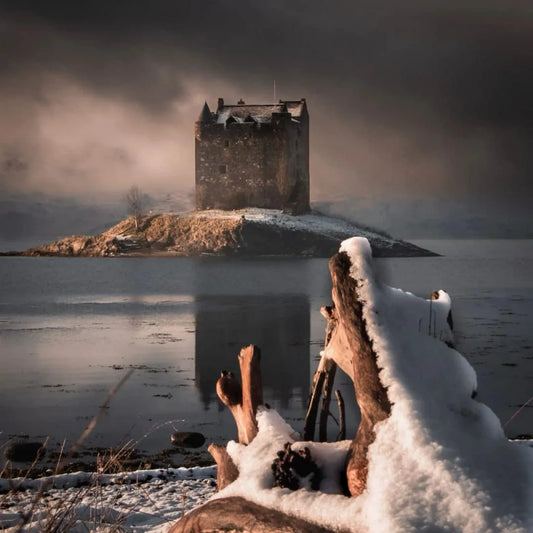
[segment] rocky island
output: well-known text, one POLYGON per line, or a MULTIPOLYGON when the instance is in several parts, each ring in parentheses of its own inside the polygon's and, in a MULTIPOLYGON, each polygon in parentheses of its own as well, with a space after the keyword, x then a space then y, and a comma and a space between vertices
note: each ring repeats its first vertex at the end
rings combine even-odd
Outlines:
POLYGON ((176 256, 188 257, 203 255, 238 256, 257 256, 266 255, 328 257, 337 249, 341 241, 352 236, 362 236, 370 240, 374 257, 430 256, 436 254, 410 243, 395 239, 383 233, 360 227, 350 222, 315 212, 298 215, 285 214, 281 210, 250 208, 235 211, 215 210, 196 211, 180 214, 158 214, 135 218, 131 216, 98 235, 74 235, 40 246, 34 247, 22 252, 11 252, 2 255, 81 257, 176 256))
POLYGON ((149 256, 180 256, 187 257, 203 255, 239 256, 295 256, 330 257, 345 239, 355 236, 368 238, 374 257, 430 256, 436 254, 378 231, 311 210, 310 198, 309 151, 309 116, 306 100, 281 100, 277 103, 247 105, 242 99, 236 104, 227 105, 220 97, 215 112, 205 103, 195 124, 195 210, 187 213, 155 214, 144 216, 143 197, 138 187, 132 187, 126 198, 131 216, 98 235, 74 235, 20 252, 10 252, 2 255, 86 257, 149 256))

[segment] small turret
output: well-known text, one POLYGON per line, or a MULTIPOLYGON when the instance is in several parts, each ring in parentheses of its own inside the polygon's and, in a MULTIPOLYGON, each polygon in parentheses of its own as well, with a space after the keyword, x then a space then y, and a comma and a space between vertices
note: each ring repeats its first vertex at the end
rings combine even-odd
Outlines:
POLYGON ((212 119, 212 114, 207 103, 208 102, 205 102, 197 122, 203 123, 207 123, 212 122, 213 118, 212 119))

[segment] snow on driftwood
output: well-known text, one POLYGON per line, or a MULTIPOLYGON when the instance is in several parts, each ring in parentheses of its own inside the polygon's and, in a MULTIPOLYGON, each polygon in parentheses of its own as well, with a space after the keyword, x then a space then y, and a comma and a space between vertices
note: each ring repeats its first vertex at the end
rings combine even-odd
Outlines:
POLYGON ((476 374, 469 364, 452 346, 452 334, 447 320, 451 301, 445 292, 440 291, 436 300, 425 300, 408 293, 384 285, 374 278, 370 248, 367 239, 355 238, 343 242, 340 251, 348 253, 352 266, 349 274, 356 280, 367 332, 377 357, 381 381, 392 404, 391 416, 376 425, 376 439, 370 446, 366 489, 359 497, 343 497, 339 481, 350 442, 333 443, 296 443, 293 448, 307 446, 324 475, 320 491, 273 488, 272 463, 286 442, 295 442, 295 431, 273 410, 260 410, 257 415, 259 432, 248 446, 232 442, 227 449, 240 473, 239 478, 218 494, 217 498, 237 496, 335 530, 386 532, 426 531, 483 532, 533 532, 533 453, 532 448, 517 446, 506 439, 499 421, 489 408, 475 400, 476 374))

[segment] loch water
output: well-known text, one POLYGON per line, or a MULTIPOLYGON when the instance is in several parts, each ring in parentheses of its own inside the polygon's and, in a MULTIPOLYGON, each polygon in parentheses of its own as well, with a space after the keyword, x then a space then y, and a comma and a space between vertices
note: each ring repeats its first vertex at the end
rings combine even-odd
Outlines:
MULTIPOLYGON (((279 258, 235 259, 213 257, 189 258, 44 258, 5 257, 0 260, 0 448, 17 436, 26 435, 31 439, 50 437, 51 444, 73 443, 105 401, 109 391, 132 368, 133 373, 112 400, 86 444, 94 446, 115 446, 131 440, 142 450, 155 451, 168 446, 172 431, 201 431, 209 441, 222 442, 237 436, 231 416, 216 398, 215 383, 222 369, 238 371, 236 355, 242 345, 253 343, 261 347, 265 401, 277 409, 298 430, 302 429, 310 384, 323 342, 325 323, 318 309, 331 301, 327 259, 279 258)), ((510 420, 533 393, 533 329, 531 321, 533 300, 533 240, 434 240, 415 243, 444 255, 440 257, 377 259, 380 276, 389 284, 428 298, 433 290, 444 288, 452 297, 457 349, 469 360, 478 374, 478 399, 493 408, 510 436, 533 433, 533 402, 510 420)), ((342 390, 347 407, 348 435, 357 427, 358 415, 349 381, 338 373, 337 386, 342 390)), ((330 423, 330 438, 334 438, 337 430, 333 419, 330 423)))

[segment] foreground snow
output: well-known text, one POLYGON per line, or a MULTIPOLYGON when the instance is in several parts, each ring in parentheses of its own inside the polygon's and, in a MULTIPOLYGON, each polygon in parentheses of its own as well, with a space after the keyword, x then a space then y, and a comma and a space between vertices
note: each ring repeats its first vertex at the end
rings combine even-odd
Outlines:
POLYGON ((75 532, 116 530, 116 526, 120 526, 120 531, 161 533, 165 532, 185 513, 208 500, 215 492, 216 467, 149 470, 110 475, 100 475, 83 472, 33 480, 16 479, 12 480, 0 479, 0 528, 0 531, 16 531, 22 516, 31 511, 32 516, 24 531, 37 533, 62 519, 62 530, 75 532), (15 486, 21 490, 5 492, 15 486))
POLYGON ((348 443, 326 444, 299 443, 295 447, 309 445, 313 459, 326 471, 325 486, 318 492, 272 488, 270 465, 285 442, 295 442, 295 432, 273 411, 262 411, 258 416, 259 434, 248 447, 232 442, 227 448, 239 468, 240 477, 216 497, 242 496, 257 503, 336 529, 390 533, 414 531, 477 533, 482 532, 533 532, 533 449, 508 442, 499 421, 489 408, 472 398, 477 385, 475 371, 460 354, 442 341, 451 341, 451 332, 446 320, 450 302, 448 295, 441 290, 438 301, 429 301, 379 283, 373 277, 369 244, 365 239, 355 238, 344 242, 340 250, 349 254, 353 266, 351 274, 357 281, 364 304, 363 315, 382 371, 380 375, 393 405, 391 416, 377 427, 375 442, 370 446, 367 488, 360 497, 348 499, 342 495, 337 481, 348 443))

